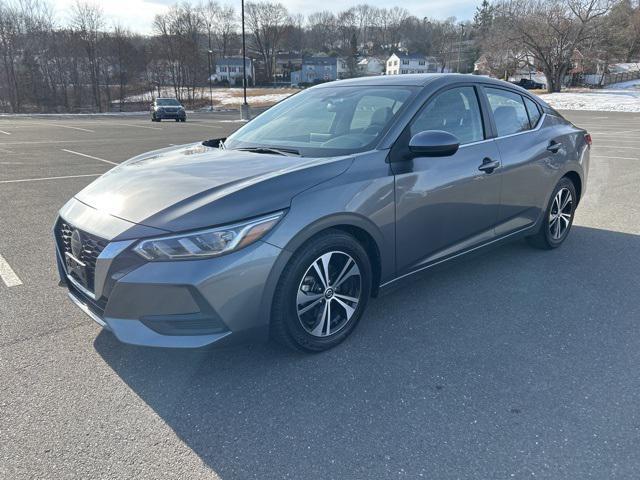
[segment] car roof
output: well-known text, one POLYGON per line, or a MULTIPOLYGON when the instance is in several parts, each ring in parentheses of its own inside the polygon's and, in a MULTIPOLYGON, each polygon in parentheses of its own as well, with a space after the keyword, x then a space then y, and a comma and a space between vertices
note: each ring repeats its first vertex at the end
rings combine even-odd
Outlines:
POLYGON ((447 79, 453 82, 463 81, 467 82, 490 83, 503 86, 513 87, 514 85, 510 83, 485 76, 469 74, 443 73, 424 73, 422 74, 382 75, 377 76, 361 77, 324 83, 317 85, 317 87, 347 85, 360 86, 375 86, 379 85, 398 86, 425 86, 434 81, 441 79, 447 79))
POLYGON ((381 75, 377 76, 361 77, 349 79, 333 81, 319 84, 311 88, 329 88, 333 86, 411 86, 424 87, 433 82, 440 81, 439 83, 452 82, 450 83, 468 82, 500 87, 507 88, 513 91, 533 98, 540 104, 548 107, 548 104, 540 98, 531 94, 526 90, 519 86, 505 81, 481 75, 448 73, 427 73, 421 74, 381 75))
POLYGON ((340 86, 344 85, 361 86, 376 86, 380 85, 397 86, 424 86, 435 79, 447 75, 445 74, 404 74, 402 75, 381 75, 377 76, 361 77, 324 83, 317 85, 316 88, 322 88, 328 86, 340 86))

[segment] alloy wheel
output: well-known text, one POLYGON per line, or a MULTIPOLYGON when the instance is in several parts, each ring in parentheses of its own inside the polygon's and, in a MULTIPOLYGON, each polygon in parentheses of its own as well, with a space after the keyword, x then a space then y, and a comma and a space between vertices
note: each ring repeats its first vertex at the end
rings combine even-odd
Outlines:
POLYGON ((316 337, 326 337, 340 331, 352 318, 360 302, 362 291, 362 279, 359 267, 353 258, 347 253, 340 251, 330 251, 322 255, 312 262, 303 276, 298 286, 296 304, 298 319, 306 332, 316 337))
POLYGON ((560 240, 566 232, 570 225, 573 213, 573 200, 571 192, 568 188, 561 188, 554 198, 549 215, 549 231, 553 240, 560 240))

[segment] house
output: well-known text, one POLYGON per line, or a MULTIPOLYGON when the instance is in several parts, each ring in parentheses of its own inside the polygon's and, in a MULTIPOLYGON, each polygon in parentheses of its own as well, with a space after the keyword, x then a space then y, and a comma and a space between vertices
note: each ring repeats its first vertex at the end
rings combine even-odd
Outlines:
POLYGON ((490 64, 489 60, 486 55, 482 54, 474 63, 474 68, 473 73, 477 75, 491 75, 492 73, 491 62, 490 64))
MULTIPOLYGON (((243 57, 239 56, 237 57, 230 57, 218 59, 216 63, 216 72, 210 79, 215 82, 227 82, 231 86, 242 86, 243 80, 243 57)), ((255 69, 253 60, 249 58, 246 58, 247 78, 247 85, 254 85, 255 73, 255 69)))
POLYGON ((313 84, 345 78, 347 71, 347 63, 342 57, 322 56, 314 56, 312 57, 304 57, 302 61, 301 70, 297 71, 291 72, 291 86, 302 84, 313 84))
POLYGON ((386 62, 386 75, 392 75, 418 73, 434 73, 440 71, 440 67, 435 58, 421 54, 411 54, 393 53, 386 62))
POLYGON ((364 76, 371 76, 380 75, 384 73, 385 69, 385 62, 376 57, 363 57, 357 64, 358 74, 364 76))
POLYGON ((303 60, 301 54, 291 53, 278 53, 275 57, 273 70, 274 78, 273 80, 277 82, 287 82, 291 80, 291 72, 301 70, 303 60))

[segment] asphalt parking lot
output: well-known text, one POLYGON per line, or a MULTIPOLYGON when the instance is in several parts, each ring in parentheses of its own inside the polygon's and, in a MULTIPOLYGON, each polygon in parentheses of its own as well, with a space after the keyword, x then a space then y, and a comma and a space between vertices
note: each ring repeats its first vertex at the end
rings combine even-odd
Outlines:
POLYGON ((183 351, 147 349, 120 344, 71 304, 58 284, 50 231, 59 208, 76 192, 120 161, 154 148, 223 136, 237 128, 236 113, 192 116, 187 123, 151 123, 147 117, 0 117, 0 273, 0 399, 0 478, 96 478, 349 479, 422 478, 490 479, 511 478, 640 478, 640 137, 640 113, 564 112, 571 121, 590 130, 594 143, 588 187, 567 242, 558 250, 543 253, 518 242, 425 276, 390 295, 374 300, 354 335, 334 350, 318 355, 297 355, 269 344, 243 346, 232 349, 183 351))

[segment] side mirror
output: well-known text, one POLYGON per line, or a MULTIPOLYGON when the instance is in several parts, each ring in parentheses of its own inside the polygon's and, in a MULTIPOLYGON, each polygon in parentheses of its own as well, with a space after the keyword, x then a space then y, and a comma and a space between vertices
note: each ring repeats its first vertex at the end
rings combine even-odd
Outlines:
POLYGON ((429 130, 415 134, 411 139, 409 143, 409 151, 417 156, 435 157, 450 156, 456 153, 460 145, 458 138, 454 135, 445 131, 435 130, 429 130))

